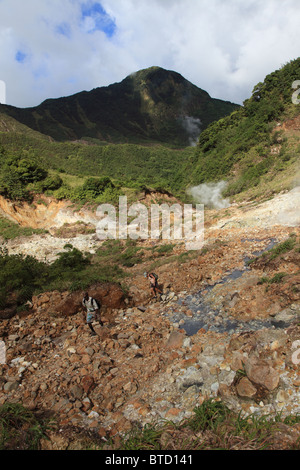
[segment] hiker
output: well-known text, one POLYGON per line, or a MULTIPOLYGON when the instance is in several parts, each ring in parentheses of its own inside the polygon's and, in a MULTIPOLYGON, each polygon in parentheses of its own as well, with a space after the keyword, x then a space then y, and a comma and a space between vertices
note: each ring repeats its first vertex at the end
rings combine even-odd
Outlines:
POLYGON ((147 273, 147 277, 149 278, 150 282, 150 287, 152 295, 152 298, 156 298, 157 297, 157 293, 158 291, 161 295, 162 293, 163 292, 159 289, 158 282, 158 276, 154 273, 147 273))
POLYGON ((91 335, 95 336, 96 334, 95 330, 94 329, 92 323, 94 320, 98 320, 99 324, 103 327, 103 324, 100 317, 100 307, 98 303, 94 298, 89 296, 88 292, 86 292, 83 297, 82 304, 87 310, 86 318, 86 322, 88 325, 91 331, 91 335))

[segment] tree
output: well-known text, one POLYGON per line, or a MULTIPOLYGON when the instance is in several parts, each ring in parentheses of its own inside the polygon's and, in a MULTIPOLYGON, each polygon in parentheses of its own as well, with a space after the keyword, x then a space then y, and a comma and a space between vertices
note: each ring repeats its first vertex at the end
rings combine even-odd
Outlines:
POLYGON ((109 177, 104 177, 100 178, 88 178, 83 185, 83 190, 85 191, 89 191, 94 192, 95 196, 99 195, 108 187, 114 187, 113 183, 112 182, 109 177))
POLYGON ((30 159, 17 157, 7 157, 2 160, 0 164, 1 165, 0 182, 0 194, 4 195, 7 198, 13 200, 21 200, 30 198, 29 192, 26 188, 27 184, 44 180, 49 173, 38 165, 37 163, 30 159))

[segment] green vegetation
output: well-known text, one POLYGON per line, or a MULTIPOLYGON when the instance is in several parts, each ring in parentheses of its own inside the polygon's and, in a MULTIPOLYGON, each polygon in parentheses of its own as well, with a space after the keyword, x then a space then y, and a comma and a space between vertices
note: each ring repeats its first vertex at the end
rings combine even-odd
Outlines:
MULTIPOLYGON (((0 308, 5 308, 11 306, 17 306, 24 309, 27 301, 31 299, 33 295, 42 292, 56 290, 62 291, 67 290, 73 291, 86 289, 91 285, 98 282, 122 282, 126 276, 131 275, 128 269, 146 260, 152 260, 153 250, 148 250, 138 246, 135 240, 129 239, 125 241, 115 240, 108 240, 103 243, 94 255, 82 252, 70 244, 65 244, 63 252, 59 253, 57 259, 50 264, 39 261, 32 256, 16 255, 9 255, 6 250, 0 251, 0 308)), ((169 246, 173 249, 172 245, 162 246, 161 250, 165 252, 164 262, 176 261, 179 257, 168 256, 169 246)))
POLYGON ((277 273, 271 278, 267 278, 269 277, 264 276, 259 280, 258 284, 263 284, 267 283, 268 284, 272 284, 276 283, 276 284, 280 283, 287 274, 282 272, 278 273, 277 273))
MULTIPOLYGON (((194 416, 178 424, 168 421, 158 424, 147 424, 141 429, 138 425, 125 436, 115 442, 111 439, 99 448, 99 439, 96 438, 94 449, 132 451, 145 450, 149 451, 170 450, 272 450, 274 445, 274 436, 280 432, 282 437, 282 424, 291 427, 300 423, 300 415, 291 415, 284 418, 280 414, 263 416, 252 415, 244 416, 240 413, 236 413, 230 410, 224 402, 213 399, 209 399, 194 409, 194 416)), ((40 450, 40 439, 47 439, 47 433, 49 429, 54 429, 53 423, 43 417, 38 417, 20 404, 6 403, 0 407, 0 450, 40 450)), ((288 450, 299 450, 299 442, 292 446, 288 450)), ((90 440, 94 439, 90 435, 90 440)))
POLYGON ((269 258, 270 260, 274 259, 278 256, 292 250, 295 247, 296 243, 296 237, 292 236, 291 235, 288 239, 283 242, 279 244, 269 251, 270 256, 269 258))
POLYGON ((295 249, 296 251, 300 248, 299 239, 298 241, 296 235, 292 234, 286 240, 276 245, 271 249, 262 253, 262 254, 248 261, 247 265, 251 265, 256 262, 263 259, 266 262, 274 260, 278 257, 282 255, 295 249))
POLYGON ((98 282, 117 282, 122 284, 131 273, 130 268, 143 262, 148 264, 149 271, 162 265, 172 263, 182 264, 198 256, 199 252, 194 250, 173 255, 174 244, 163 244, 156 247, 144 247, 135 240, 128 239, 126 240, 105 240, 95 254, 83 253, 71 244, 65 244, 63 252, 59 253, 55 261, 49 264, 38 260, 31 256, 17 255, 9 255, 5 249, 0 250, 0 308, 14 307, 18 306, 19 309, 26 309, 26 303, 32 296, 42 292, 57 290, 62 291, 67 290, 71 291, 84 290, 98 282), (159 254, 157 260, 153 261, 154 252, 159 254))
POLYGON ((26 149, 20 149, 21 157, 11 149, 6 151, 2 145, 0 152, 0 194, 8 199, 15 200, 24 200, 31 201, 34 193, 39 194, 44 193, 52 195, 58 199, 69 199, 73 201, 94 201, 97 203, 109 201, 115 203, 120 193, 120 185, 115 185, 108 176, 98 177, 79 178, 80 184, 74 187, 70 186, 58 173, 50 170, 51 166, 51 162, 46 163, 42 158, 38 159, 38 150, 32 151, 30 156, 24 157, 26 154, 26 149), (41 167, 38 161, 43 165, 41 167), (48 166, 48 170, 44 169, 48 166))
POLYGON ((0 172, 1 170, 0 179, 0 194, 9 199, 16 200, 30 200, 30 195, 27 189, 26 190, 28 184, 38 182, 45 180, 48 175, 46 170, 45 170, 39 166, 31 159, 13 156, 6 156, 3 148, 1 149, 0 172))
POLYGON ((66 198, 78 201, 96 199, 96 202, 116 202, 122 188, 140 189, 145 185, 155 189, 162 189, 184 196, 185 188, 182 183, 182 169, 194 152, 194 147, 189 146, 189 136, 184 125, 184 117, 190 116, 201 121, 202 129, 215 120, 228 114, 239 106, 231 103, 213 99, 204 91, 192 85, 177 73, 163 70, 158 67, 152 67, 126 78, 120 83, 56 100, 47 100, 36 108, 20 109, 0 104, 1 119, 0 124, 0 193, 13 200, 30 199, 30 192, 51 194, 59 199, 66 198), (89 188, 85 179, 109 178, 111 182, 101 191, 89 188), (29 168, 30 179, 24 180, 18 168, 12 168, 9 162, 11 158, 19 163, 24 161, 29 168), (80 189, 69 186, 66 175, 75 175, 82 179, 80 189), (187 96, 183 104, 182 96, 187 96))
MULTIPOLYGON (((229 450, 233 449, 240 450, 244 449, 251 450, 267 450, 272 448, 274 434, 280 430, 280 422, 290 426, 300 422, 300 415, 289 416, 283 419, 280 414, 275 415, 261 416, 254 415, 244 416, 240 413, 236 413, 230 410, 225 403, 211 398, 205 401, 199 406, 194 409, 194 415, 189 419, 177 424, 167 421, 161 424, 148 424, 143 429, 135 428, 124 438, 120 444, 109 443, 104 447, 110 450, 202 450, 229 450)), ((294 449, 299 449, 299 443, 294 449)))
POLYGON ((10 304, 10 298, 13 297, 13 304, 21 305, 31 298, 35 289, 42 286, 44 280, 47 274, 47 266, 30 256, 14 255, 8 255, 3 249, 0 253, 0 308, 4 308, 10 304))
POLYGON ((155 249, 156 252, 163 255, 166 254, 171 253, 173 250, 175 245, 171 244, 163 244, 165 245, 161 245, 156 248, 155 249))
MULTIPOLYGON (((286 253, 293 251, 297 252, 300 248, 300 244, 299 240, 296 235, 292 233, 287 239, 280 243, 279 243, 269 250, 264 252, 260 255, 253 258, 247 262, 247 266, 252 266, 258 263, 262 263, 266 265, 271 262, 279 258, 286 253)), ((284 277, 284 273, 277 273, 274 278, 270 279, 264 275, 260 280, 260 284, 269 283, 273 284, 281 281, 284 277)))
POLYGON ((22 227, 18 225, 18 224, 0 216, 0 236, 5 240, 13 239, 22 236, 30 236, 34 234, 39 234, 44 233, 46 232, 42 229, 33 229, 29 227, 22 227))
POLYGON ((49 264, 36 260, 33 256, 13 255, 8 255, 4 249, 0 254, 0 308, 4 308, 12 305, 17 305, 21 307, 37 293, 49 290, 73 290, 83 289, 94 283, 101 281, 116 281, 121 279, 125 276, 122 270, 117 264, 109 264, 97 257, 94 260, 90 254, 85 255, 79 250, 71 246, 65 246, 65 251, 59 254, 58 258, 53 263, 49 264))
MULTIPOLYGON (((84 185, 86 180, 93 178, 98 179, 110 178, 110 187, 106 187, 101 198, 97 195, 101 202, 114 201, 124 187, 139 190, 145 186, 155 189, 164 189, 176 194, 184 194, 184 188, 181 181, 181 172, 182 164, 191 158, 194 152, 194 147, 188 147, 184 149, 174 149, 159 145, 145 146, 134 144, 113 144, 101 145, 99 141, 88 145, 83 143, 63 142, 53 142, 37 136, 13 131, 14 132, 0 132, 0 145, 2 149, 1 162, 12 157, 16 159, 29 159, 46 170, 48 176, 42 181, 35 181, 26 188, 37 193, 45 192, 59 199, 66 198, 73 200, 83 200, 86 195, 89 200, 92 193, 85 194, 85 190, 79 187, 84 185), (72 185, 77 176, 76 186, 72 185)), ((11 198, 15 198, 15 194, 7 193, 11 198)), ((0 175, 3 171, 3 163, 0 168, 0 175)), ((19 195, 24 197, 27 193, 19 195)), ((26 189, 22 185, 23 192, 26 189)))
POLYGON ((178 254, 172 254, 172 249, 167 249, 169 250, 162 254, 154 261, 153 260, 151 264, 149 267, 149 271, 152 271, 163 265, 168 264, 175 263, 181 265, 198 257, 199 255, 199 251, 197 250, 183 251, 182 253, 178 254))
POLYGON ((210 400, 204 401, 202 405, 194 408, 195 416, 189 420, 188 425, 193 431, 198 432, 201 430, 208 430, 206 429, 214 430, 218 429, 219 426, 227 420, 230 413, 230 411, 224 403, 220 401, 215 401, 212 399, 208 399, 210 400))
POLYGON ((269 182, 275 178, 280 178, 281 171, 287 171, 290 167, 296 169, 300 146, 299 140, 289 141, 284 137, 283 132, 276 129, 278 123, 299 115, 300 109, 292 103, 292 83, 300 77, 300 58, 289 63, 277 71, 268 75, 263 82, 254 87, 251 98, 245 101, 243 107, 235 111, 229 116, 223 118, 207 127, 201 134, 196 152, 189 170, 193 171, 191 183, 198 184, 211 181, 227 180, 229 183, 223 196, 231 196, 256 187, 267 178, 269 182))
POLYGON ((0 450, 40 450, 40 441, 42 438, 46 438, 46 433, 50 423, 45 420, 37 417, 33 413, 18 403, 6 403, 0 407, 0 450))
POLYGON ((119 185, 116 186, 110 179, 109 177, 95 178, 90 177, 86 179, 82 185, 74 188, 71 187, 66 184, 61 185, 61 186, 58 190, 53 192, 54 197, 59 200, 64 199, 68 199, 74 202, 88 202, 103 203, 108 202, 112 204, 117 203, 119 196, 123 194, 119 185))
MULTIPOLYGON (((280 265, 282 255, 289 253, 288 259, 293 259, 293 254, 299 252, 300 246, 300 241, 295 233, 291 233, 288 238, 284 241, 276 245, 271 249, 252 259, 247 263, 251 266, 264 266, 264 270, 266 267, 273 270, 275 266, 277 270, 280 265)), ((258 282, 259 285, 266 284, 266 290, 268 290, 271 284, 277 284, 281 283, 288 274, 284 272, 277 272, 271 277, 265 275, 260 278, 258 282)), ((295 290, 295 287, 292 288, 295 290)))
POLYGON ((143 252, 141 247, 136 246, 136 242, 133 240, 127 239, 124 245, 120 240, 111 240, 105 241, 101 247, 97 251, 96 258, 97 262, 101 261, 106 264, 111 263, 117 264, 126 267, 131 267, 143 261, 143 252))

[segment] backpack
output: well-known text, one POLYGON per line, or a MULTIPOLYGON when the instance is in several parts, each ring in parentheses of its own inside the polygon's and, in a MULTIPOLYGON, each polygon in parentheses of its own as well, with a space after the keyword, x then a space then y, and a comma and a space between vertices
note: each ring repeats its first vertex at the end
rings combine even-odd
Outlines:
POLYGON ((101 305, 101 304, 97 299, 93 298, 92 299, 92 305, 95 307, 93 308, 100 309, 101 305))
POLYGON ((151 276, 152 274, 157 281, 158 279, 158 275, 155 273, 151 273, 151 276))
MULTIPOLYGON (((101 305, 101 303, 99 301, 92 297, 91 300, 91 305, 96 309, 94 310, 100 309, 101 305)), ((85 299, 83 299, 84 304, 85 303, 85 299)))

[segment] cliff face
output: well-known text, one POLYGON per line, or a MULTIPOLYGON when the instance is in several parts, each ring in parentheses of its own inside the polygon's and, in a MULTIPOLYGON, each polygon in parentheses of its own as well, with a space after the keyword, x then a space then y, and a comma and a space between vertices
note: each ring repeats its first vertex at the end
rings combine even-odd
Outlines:
POLYGON ((56 229, 64 225, 79 222, 96 224, 97 220, 95 215, 88 211, 83 212, 79 210, 78 212, 71 209, 72 203, 64 200, 58 201, 49 197, 41 196, 35 197, 33 203, 9 201, 2 196, 0 196, 0 212, 21 226, 47 230, 56 229))

